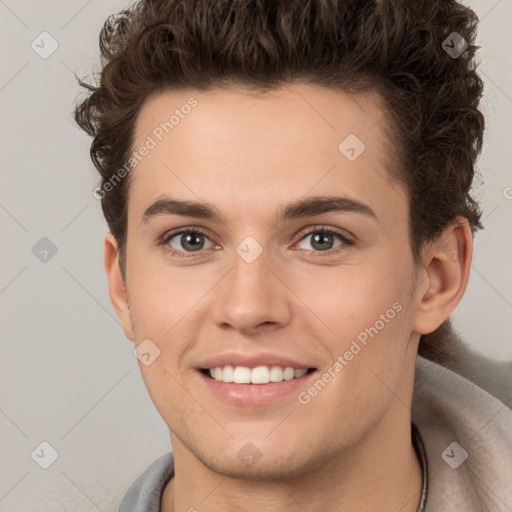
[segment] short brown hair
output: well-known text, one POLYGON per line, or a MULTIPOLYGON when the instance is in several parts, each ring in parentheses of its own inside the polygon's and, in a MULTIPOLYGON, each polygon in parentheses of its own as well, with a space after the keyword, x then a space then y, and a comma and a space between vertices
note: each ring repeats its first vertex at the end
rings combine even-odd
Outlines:
MULTIPOLYGON (((484 85, 476 71, 474 43, 478 18, 473 11, 453 0, 412 1, 408 0, 141 0, 106 20, 100 35, 102 63, 101 79, 98 86, 79 81, 88 91, 87 97, 75 107, 75 121, 93 138, 90 154, 104 184, 125 164, 132 148, 135 123, 141 106, 151 94, 168 89, 198 88, 203 90, 235 84, 263 91, 299 80, 354 93, 369 91, 377 92, 383 100, 389 124, 393 127, 392 145, 399 157, 399 168, 392 172, 404 183, 409 194, 410 242, 416 263, 423 243, 436 238, 458 215, 467 218, 473 232, 481 227, 481 212, 470 194, 476 159, 482 147, 484 119, 478 107, 484 85), (468 44, 460 56, 452 55, 442 43, 454 48, 456 39, 468 44)), ((121 267, 124 277, 129 175, 102 198, 102 208, 110 229, 118 243, 121 267)))

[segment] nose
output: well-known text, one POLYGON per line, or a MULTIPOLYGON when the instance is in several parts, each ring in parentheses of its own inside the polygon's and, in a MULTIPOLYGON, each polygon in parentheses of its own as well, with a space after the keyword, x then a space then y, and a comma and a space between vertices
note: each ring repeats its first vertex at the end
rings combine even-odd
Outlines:
POLYGON ((272 265, 268 252, 264 251, 253 261, 246 259, 236 252, 234 254, 232 267, 219 284, 211 313, 216 325, 220 328, 226 330, 230 328, 246 335, 255 335, 261 332, 267 332, 282 328, 290 322, 291 314, 291 302, 292 293, 286 285, 277 264, 272 265))

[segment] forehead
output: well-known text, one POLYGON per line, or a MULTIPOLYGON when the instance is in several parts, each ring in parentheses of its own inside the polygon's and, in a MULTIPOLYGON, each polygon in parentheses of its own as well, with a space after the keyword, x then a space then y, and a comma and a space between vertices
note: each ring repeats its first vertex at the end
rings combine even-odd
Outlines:
POLYGON ((253 137, 251 141, 253 147, 273 141, 272 145, 267 144, 265 153, 281 144, 295 140, 300 149, 308 150, 320 140, 337 150, 338 143, 350 134, 356 134, 363 142, 382 143, 382 158, 391 153, 382 130, 386 120, 381 99, 376 93, 353 94, 312 84, 294 83, 265 92, 252 91, 245 88, 218 88, 205 91, 190 89, 158 92, 147 98, 139 113, 135 126, 134 141, 135 146, 142 144, 148 133, 160 142, 172 133, 174 139, 180 143, 180 133, 188 139, 192 131, 196 137, 195 144, 207 150, 210 141, 220 150, 219 143, 224 135, 230 135, 229 140, 223 140, 225 145, 248 141, 248 137, 253 137))
POLYGON ((397 183, 387 190, 391 178, 388 170, 393 164, 394 152, 383 130, 387 118, 377 95, 354 95, 312 84, 292 84, 262 94, 235 88, 201 91, 192 89, 160 92, 147 99, 140 111, 135 127, 133 148, 136 152, 150 141, 151 149, 130 174, 130 202, 135 201, 138 211, 162 193, 169 192, 195 200, 202 198, 214 203, 216 197, 238 207, 246 205, 249 198, 255 209, 270 202, 278 205, 283 194, 299 198, 311 191, 314 195, 336 192, 376 200, 386 192, 397 195, 397 183))

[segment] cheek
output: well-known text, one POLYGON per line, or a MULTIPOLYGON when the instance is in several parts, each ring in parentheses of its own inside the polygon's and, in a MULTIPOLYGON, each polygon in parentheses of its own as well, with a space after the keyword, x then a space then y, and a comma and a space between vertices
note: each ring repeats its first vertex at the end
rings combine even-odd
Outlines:
MULTIPOLYGON (((204 287, 196 286, 197 280, 193 275, 192 267, 185 269, 177 269, 171 270, 169 266, 164 265, 159 257, 139 254, 134 250, 132 260, 131 272, 127 277, 127 284, 129 293, 130 307, 133 310, 138 329, 150 330, 156 338, 160 338, 182 317, 194 306, 200 298, 200 293, 204 287)), ((148 333, 140 332, 141 336, 148 336, 148 333)))
POLYGON ((304 283, 301 292, 305 304, 311 305, 317 319, 310 327, 313 332, 318 328, 325 332, 322 343, 327 349, 332 365, 341 358, 341 366, 337 365, 338 372, 331 370, 335 375, 333 389, 338 388, 337 397, 344 396, 346 390, 350 389, 351 399, 345 396, 344 400, 351 400, 355 412, 358 403, 370 403, 376 396, 387 395, 386 388, 379 379, 389 384, 392 389, 397 386, 409 341, 412 323, 412 314, 408 295, 411 285, 407 265, 389 265, 383 258, 381 263, 359 268, 341 268, 322 279, 304 283))
POLYGON ((317 318, 329 328, 332 335, 346 339, 357 335, 361 331, 377 323, 381 330, 382 320, 389 324, 388 320, 394 320, 407 295, 409 278, 404 270, 383 263, 373 262, 371 264, 322 268, 306 276, 289 274, 294 292, 317 318), (380 320, 383 314, 385 319, 380 320))
POLYGON ((208 317, 208 290, 212 289, 218 280, 218 274, 211 269, 200 271, 198 266, 179 269, 153 265, 140 266, 140 269, 135 269, 129 281, 130 308, 132 313, 132 327, 138 344, 147 338, 156 345, 160 355, 150 367, 141 365, 142 373, 149 389, 158 390, 164 380, 166 388, 173 381, 172 376, 177 377, 182 370, 187 354, 203 336, 199 332, 208 317))

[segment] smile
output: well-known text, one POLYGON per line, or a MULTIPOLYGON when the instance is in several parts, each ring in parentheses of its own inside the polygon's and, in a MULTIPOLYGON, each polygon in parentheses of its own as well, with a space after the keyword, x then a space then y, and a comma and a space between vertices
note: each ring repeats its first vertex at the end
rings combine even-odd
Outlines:
POLYGON ((220 366, 203 370, 204 373, 217 381, 228 383, 243 384, 257 384, 261 385, 299 379, 315 369, 286 367, 278 366, 269 366, 263 365, 252 368, 245 366, 226 365, 222 367, 220 366))

